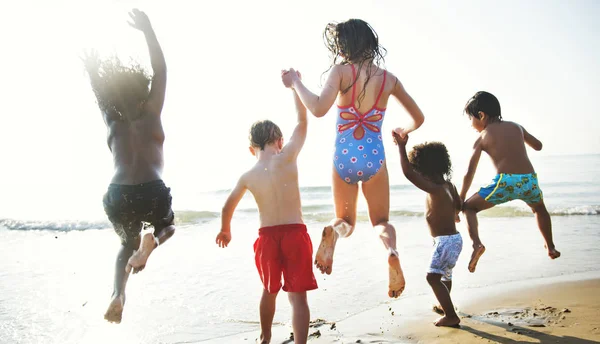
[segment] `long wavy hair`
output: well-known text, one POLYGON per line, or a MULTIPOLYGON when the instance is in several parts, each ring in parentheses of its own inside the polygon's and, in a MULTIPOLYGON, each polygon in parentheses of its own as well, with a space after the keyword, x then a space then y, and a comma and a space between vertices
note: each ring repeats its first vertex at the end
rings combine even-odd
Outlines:
POLYGON ((97 99, 99 107, 104 111, 117 113, 123 119, 124 113, 134 106, 139 106, 144 103, 148 96, 149 92, 149 86, 152 78, 141 65, 133 60, 128 65, 124 65, 119 58, 115 56, 105 59, 100 59, 96 53, 84 55, 83 61, 90 78, 91 85, 97 99))
MULTIPOLYGON (((360 19, 350 19, 340 23, 329 23, 326 27, 323 34, 325 44, 331 54, 331 65, 323 74, 327 73, 335 64, 358 64, 358 69, 357 74, 359 76, 365 62, 371 62, 377 67, 373 72, 370 63, 367 66, 367 77, 363 88, 357 98, 359 105, 366 93, 366 87, 371 77, 380 69, 387 51, 384 47, 379 44, 378 36, 374 29, 366 22, 360 19)), ((351 84, 346 88, 342 90, 343 95, 353 87, 357 80, 353 80, 351 84)))

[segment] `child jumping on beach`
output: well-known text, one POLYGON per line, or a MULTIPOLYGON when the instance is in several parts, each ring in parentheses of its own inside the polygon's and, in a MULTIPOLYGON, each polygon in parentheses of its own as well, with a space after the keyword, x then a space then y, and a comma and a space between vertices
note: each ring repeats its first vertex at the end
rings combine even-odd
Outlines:
MULTIPOLYGON (((279 127, 269 120, 260 121, 253 124, 250 131, 250 151, 257 159, 257 163, 249 170, 241 176, 237 184, 230 194, 222 210, 222 228, 216 239, 217 244, 221 247, 227 247, 231 239, 230 223, 235 209, 247 189, 253 194, 259 210, 260 222, 259 237, 254 244, 255 262, 264 288, 260 304, 260 320, 261 328, 260 343, 269 343, 271 339, 271 329, 274 316, 277 296, 281 288, 288 293, 288 297, 292 307, 292 324, 295 343, 306 343, 308 334, 310 315, 306 292, 318 288, 312 269, 312 243, 303 221, 298 180, 297 158, 305 141, 307 130, 306 109, 294 91, 294 96, 297 113, 297 124, 289 142, 283 147, 283 137, 279 127), (280 284, 283 276, 284 284, 280 284)), ((290 72, 282 71, 284 85, 290 88, 291 81, 290 72)))
POLYGON ((136 273, 143 270, 152 251, 171 237, 174 233, 174 214, 171 208, 171 200, 170 190, 161 179, 163 164, 163 144, 165 137, 161 122, 161 114, 165 96, 166 82, 166 65, 163 53, 147 15, 135 8, 130 14, 132 21, 131 26, 143 32, 148 45, 153 73, 152 78, 139 66, 125 66, 117 59, 101 61, 96 53, 89 54, 83 59, 108 131, 108 145, 113 156, 115 172, 103 200, 105 212, 121 239, 121 248, 117 256, 114 286, 112 300, 104 316, 109 322, 121 323, 125 299, 125 288, 130 272, 136 273), (145 222, 154 227, 154 233, 148 233, 139 238, 145 222))
POLYGON ((462 202, 455 187, 450 181, 451 161, 446 147, 441 142, 433 142, 418 145, 407 155, 406 146, 409 136, 402 137, 394 132, 393 137, 399 148, 402 170, 407 179, 417 187, 427 193, 426 208, 426 218, 431 234, 434 239, 434 247, 430 264, 427 274, 427 279, 444 313, 434 324, 438 326, 457 327, 461 320, 456 313, 450 295, 452 284, 452 271, 461 252, 463 243, 461 235, 456 229, 455 222, 459 222, 458 214, 461 209, 462 202))
POLYGON ((464 110, 470 118, 473 127, 481 134, 474 145, 468 169, 464 179, 460 196, 464 199, 472 183, 482 151, 486 152, 490 157, 498 173, 490 185, 483 187, 463 204, 463 211, 465 215, 470 236, 473 242, 473 252, 468 266, 469 272, 474 272, 479 259, 486 250, 479 237, 478 230, 477 213, 503 203, 518 199, 524 201, 531 209, 535 215, 538 226, 545 241, 545 246, 551 260, 560 257, 561 253, 556 249, 553 241, 551 219, 543 200, 543 195, 538 183, 538 177, 528 157, 525 143, 537 151, 542 150, 542 143, 517 123, 502 120, 500 105, 498 99, 490 93, 483 91, 478 91, 467 103, 464 110))
POLYGON ((389 181, 381 130, 389 97, 394 96, 405 108, 413 121, 408 127, 395 129, 402 137, 420 127, 425 118, 415 102, 405 90, 399 79, 380 66, 385 49, 379 45, 378 36, 369 24, 359 19, 351 19, 337 24, 329 23, 324 32, 325 43, 333 56, 330 73, 324 87, 319 96, 308 90, 294 73, 290 73, 293 79, 292 87, 296 90, 302 101, 315 117, 324 117, 337 99, 338 105, 336 113, 337 119, 335 150, 333 158, 333 190, 335 218, 324 228, 315 263, 322 273, 331 274, 334 251, 338 238, 350 236, 355 228, 359 182, 367 202, 370 222, 379 235, 388 253, 389 275, 388 297, 399 297, 406 286, 396 247, 396 230, 389 222, 389 181))

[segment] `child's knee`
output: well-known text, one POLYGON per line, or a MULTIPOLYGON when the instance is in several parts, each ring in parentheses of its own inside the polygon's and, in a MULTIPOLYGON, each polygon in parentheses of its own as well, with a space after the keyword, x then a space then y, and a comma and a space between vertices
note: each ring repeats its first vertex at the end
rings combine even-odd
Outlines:
POLYGON ((428 273, 426 277, 427 282, 431 285, 437 284, 441 283, 441 279, 442 275, 438 274, 430 273, 428 273))
POLYGON ((288 298, 292 306, 303 306, 308 305, 306 292, 289 292, 288 294, 288 298))

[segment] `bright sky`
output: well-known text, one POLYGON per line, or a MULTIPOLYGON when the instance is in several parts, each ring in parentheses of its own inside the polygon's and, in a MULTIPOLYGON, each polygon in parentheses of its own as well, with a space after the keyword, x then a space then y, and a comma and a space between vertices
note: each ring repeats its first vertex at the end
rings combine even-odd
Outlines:
MULTIPOLYGON (((240 173, 254 162, 247 148, 248 127, 257 119, 269 118, 279 124, 288 139, 295 123, 291 92, 281 85, 279 74, 282 68, 294 67, 302 72, 306 84, 315 92, 320 90, 321 73, 328 68, 328 54, 321 36, 326 23, 360 17, 370 23, 379 35, 381 44, 388 50, 385 67, 398 76, 425 114, 425 125, 412 135, 408 145, 436 139, 448 145, 455 167, 454 181, 459 184, 476 134, 462 112, 464 104, 477 90, 489 90, 500 99, 504 119, 518 122, 544 142, 543 154, 600 153, 600 121, 596 99, 600 91, 600 2, 590 1, 310 1, 30 1, 24 0, 0 4, 0 29, 2 34, 2 119, 4 131, 0 138, 4 162, 0 177, 3 184, 0 217, 65 216, 78 218, 101 211, 101 197, 112 176, 112 158, 106 144, 106 131, 79 57, 84 48, 97 48, 103 54, 118 53, 123 59, 132 56, 150 67, 143 35, 126 24, 128 10, 137 6, 149 15, 166 57, 169 74, 163 121, 166 134, 164 179, 177 195, 232 187, 240 173)), ((310 118, 308 139, 299 161, 301 186, 330 184, 335 117, 330 114, 321 119, 310 118)), ((395 147, 388 136, 386 148, 392 184, 407 183, 402 176, 395 147)), ((409 119, 402 107, 391 101, 383 127, 386 133, 409 119)), ((174 208, 194 208, 193 204, 176 203, 174 208)))

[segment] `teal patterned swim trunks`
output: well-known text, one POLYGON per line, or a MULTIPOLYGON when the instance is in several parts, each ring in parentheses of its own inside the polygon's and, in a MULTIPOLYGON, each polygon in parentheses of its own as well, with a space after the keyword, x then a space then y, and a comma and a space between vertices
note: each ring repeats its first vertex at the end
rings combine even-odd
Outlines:
POLYGON ((521 200, 529 204, 534 204, 540 202, 543 198, 542 192, 539 187, 537 175, 536 173, 524 174, 506 174, 502 173, 497 175, 493 180, 491 184, 480 189, 478 194, 488 202, 497 205, 514 200, 521 200))

